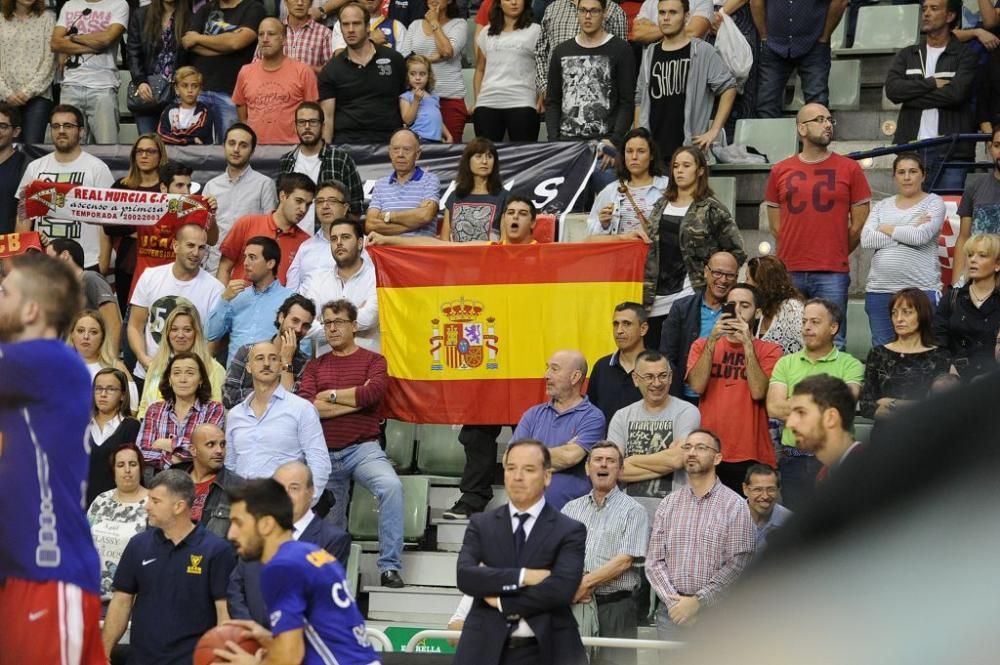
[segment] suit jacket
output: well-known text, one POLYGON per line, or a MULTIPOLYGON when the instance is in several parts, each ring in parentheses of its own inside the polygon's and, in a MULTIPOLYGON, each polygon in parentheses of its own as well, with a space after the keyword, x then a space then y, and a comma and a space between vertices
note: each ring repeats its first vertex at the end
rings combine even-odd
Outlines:
POLYGON ((675 397, 684 398, 684 387, 688 356, 692 343, 700 337, 701 315, 701 307, 704 295, 704 289, 699 289, 692 295, 677 300, 672 306, 662 327, 659 349, 668 357, 672 371, 672 379, 669 394, 675 397))
MULTIPOLYGON (((252 619, 266 628, 270 628, 269 614, 260 588, 260 576, 262 565, 260 561, 245 561, 240 558, 230 577, 227 592, 229 613, 233 619, 252 619)), ((351 536, 334 525, 316 516, 306 527, 299 540, 317 545, 336 557, 346 570, 351 544, 351 536)))
POLYGON ((474 604, 466 619, 454 661, 455 665, 495 665, 500 662, 510 629, 509 623, 523 618, 534 632, 539 643, 541 663, 556 665, 576 665, 587 662, 576 622, 571 611, 572 599, 582 579, 586 540, 585 525, 559 513, 547 501, 525 543, 520 564, 515 561, 513 531, 508 503, 497 509, 471 516, 457 564, 458 589, 474 598, 474 604), (538 586, 518 587, 520 568, 547 569, 552 574, 538 586), (482 598, 498 595, 502 612, 488 605, 482 598))

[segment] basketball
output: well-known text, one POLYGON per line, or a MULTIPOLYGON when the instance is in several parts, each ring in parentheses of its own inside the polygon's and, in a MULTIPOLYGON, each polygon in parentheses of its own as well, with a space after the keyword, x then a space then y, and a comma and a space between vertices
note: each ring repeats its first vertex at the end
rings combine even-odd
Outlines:
POLYGON ((223 625, 214 627, 208 631, 199 639, 193 654, 193 665, 210 665, 217 662, 225 662, 218 659, 214 653, 214 649, 225 649, 227 640, 234 642, 250 654, 255 654, 261 648, 259 643, 250 637, 248 631, 241 627, 233 625, 223 625))

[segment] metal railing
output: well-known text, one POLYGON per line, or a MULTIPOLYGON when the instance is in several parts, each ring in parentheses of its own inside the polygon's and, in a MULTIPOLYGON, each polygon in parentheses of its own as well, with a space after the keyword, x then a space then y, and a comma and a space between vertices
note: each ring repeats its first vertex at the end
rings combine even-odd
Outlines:
POLYGON ((394 651, 392 642, 385 633, 377 629, 369 627, 366 627, 366 637, 371 641, 377 642, 381 648, 380 652, 392 652, 394 651))
MULTIPOLYGON (((585 637, 581 638, 584 646, 589 647, 632 649, 638 650, 643 649, 664 651, 678 648, 683 646, 683 642, 651 640, 596 637, 585 637)), ((431 629, 418 632, 412 636, 404 648, 404 652, 413 653, 420 642, 426 639, 452 639, 456 640, 462 635, 460 630, 437 630, 431 629)))
POLYGON ((918 152, 927 148, 947 146, 943 160, 937 163, 937 167, 934 172, 927 174, 930 190, 938 193, 951 194, 962 192, 953 190, 939 190, 936 185, 943 170, 947 168, 962 168, 967 172, 971 170, 983 168, 993 169, 993 162, 955 162, 949 161, 955 149, 959 144, 985 142, 990 140, 991 135, 983 133, 963 133, 926 139, 900 145, 894 145, 846 154, 846 156, 857 161, 865 159, 905 152, 918 152))

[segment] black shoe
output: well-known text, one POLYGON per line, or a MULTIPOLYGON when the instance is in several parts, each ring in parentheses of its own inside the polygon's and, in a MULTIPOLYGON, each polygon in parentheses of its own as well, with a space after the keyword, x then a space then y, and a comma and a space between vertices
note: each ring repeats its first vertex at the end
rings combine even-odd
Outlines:
POLYGON ((397 570, 389 570, 381 573, 381 586, 391 588, 403 588, 405 585, 404 581, 397 570))
POLYGON ((442 516, 446 519, 453 520, 464 520, 469 518, 474 511, 466 504, 460 501, 459 501, 450 509, 445 511, 442 516))

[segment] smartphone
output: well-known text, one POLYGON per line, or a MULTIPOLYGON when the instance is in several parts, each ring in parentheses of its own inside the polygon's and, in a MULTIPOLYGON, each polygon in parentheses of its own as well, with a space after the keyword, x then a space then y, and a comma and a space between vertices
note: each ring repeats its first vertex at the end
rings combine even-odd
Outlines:
POLYGON ((722 305, 720 317, 724 317, 727 315, 733 318, 737 317, 736 316, 736 304, 732 302, 727 302, 722 305))

